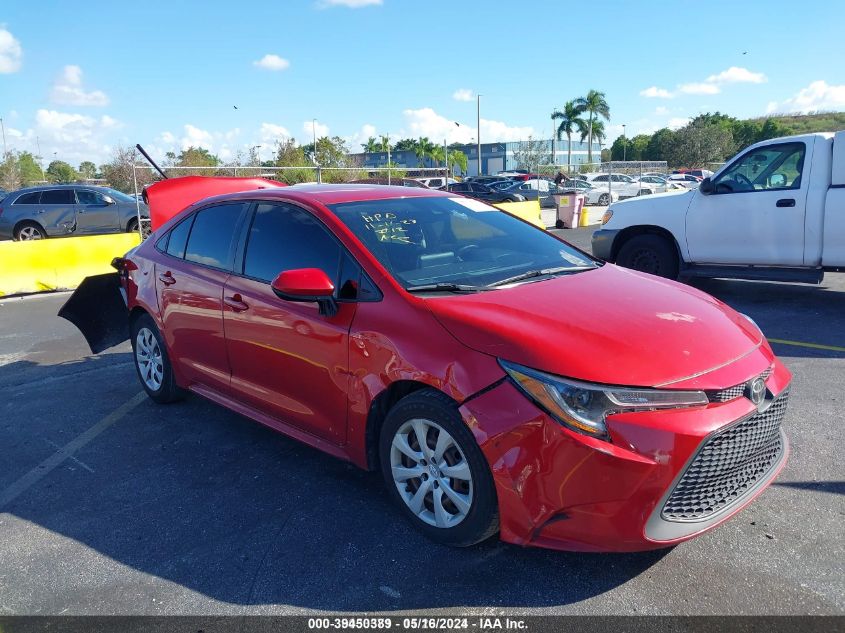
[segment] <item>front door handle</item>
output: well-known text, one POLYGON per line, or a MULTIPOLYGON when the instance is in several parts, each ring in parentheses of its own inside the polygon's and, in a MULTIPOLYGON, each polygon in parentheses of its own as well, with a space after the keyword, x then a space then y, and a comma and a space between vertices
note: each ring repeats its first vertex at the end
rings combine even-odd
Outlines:
POLYGON ((224 303, 231 308, 234 312, 242 312, 248 310, 249 306, 243 300, 240 294, 237 293, 230 297, 224 297, 224 303))
POLYGON ((167 286, 172 285, 176 283, 175 279, 169 271, 159 275, 159 280, 167 286))
POLYGON ((779 207, 795 207, 795 199, 789 198, 784 198, 786 199, 781 199, 777 201, 776 206, 779 207))

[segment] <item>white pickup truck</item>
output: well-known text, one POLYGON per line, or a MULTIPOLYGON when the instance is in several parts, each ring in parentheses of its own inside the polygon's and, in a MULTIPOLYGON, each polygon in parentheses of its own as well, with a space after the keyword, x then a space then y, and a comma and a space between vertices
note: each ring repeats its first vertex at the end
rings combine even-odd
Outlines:
POLYGON ((613 203, 604 215, 602 228, 592 236, 592 251, 597 257, 634 269, 670 278, 711 277, 820 283, 825 271, 845 271, 845 130, 834 133, 811 134, 766 140, 745 149, 711 177, 704 180, 698 189, 679 193, 660 194, 613 203))

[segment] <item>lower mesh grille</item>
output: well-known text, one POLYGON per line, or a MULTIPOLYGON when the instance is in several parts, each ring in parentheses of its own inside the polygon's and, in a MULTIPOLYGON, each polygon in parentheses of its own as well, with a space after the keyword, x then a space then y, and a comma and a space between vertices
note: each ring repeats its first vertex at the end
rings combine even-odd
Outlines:
POLYGON ((776 463, 784 448, 780 432, 781 422, 784 416, 788 399, 788 390, 777 397, 766 411, 758 413, 710 438, 701 449, 676 485, 666 502, 662 511, 662 518, 671 521, 694 521, 703 520, 723 509, 738 499, 756 484, 776 463))

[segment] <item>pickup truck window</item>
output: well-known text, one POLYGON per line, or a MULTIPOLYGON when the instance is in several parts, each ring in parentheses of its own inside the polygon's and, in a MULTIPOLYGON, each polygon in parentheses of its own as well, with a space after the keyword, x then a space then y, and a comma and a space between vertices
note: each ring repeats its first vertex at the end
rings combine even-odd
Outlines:
POLYGON ((782 143, 751 150, 742 156, 714 180, 715 194, 763 191, 776 189, 787 190, 800 188, 806 148, 804 143, 782 143))

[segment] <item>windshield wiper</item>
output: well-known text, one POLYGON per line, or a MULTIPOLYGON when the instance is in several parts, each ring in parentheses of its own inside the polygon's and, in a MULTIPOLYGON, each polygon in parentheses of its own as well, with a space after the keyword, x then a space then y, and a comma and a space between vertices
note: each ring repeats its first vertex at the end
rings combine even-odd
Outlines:
POLYGON ((466 292, 478 292, 490 290, 488 287, 444 282, 428 284, 408 287, 405 291, 412 293, 418 292, 441 291, 466 292))
POLYGON ((530 270, 518 275, 507 278, 492 283, 487 287, 494 287, 506 285, 512 283, 542 276, 574 272, 578 272, 595 268, 597 266, 591 265, 589 266, 579 266, 559 267, 543 269, 530 270))

